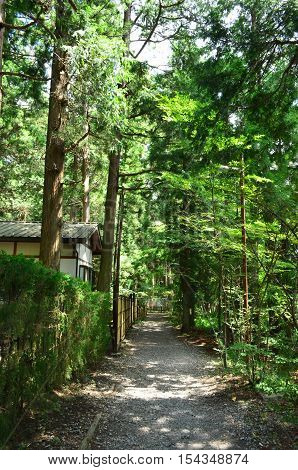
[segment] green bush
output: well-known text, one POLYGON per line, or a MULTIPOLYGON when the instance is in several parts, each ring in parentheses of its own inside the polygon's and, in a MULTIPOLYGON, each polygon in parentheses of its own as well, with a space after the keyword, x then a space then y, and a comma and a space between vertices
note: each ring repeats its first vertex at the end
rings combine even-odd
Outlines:
POLYGON ((227 351, 233 372, 246 376, 250 383, 260 391, 267 394, 280 394, 290 399, 294 400, 298 398, 298 388, 294 376, 297 369, 298 360, 296 356, 296 335, 294 331, 293 337, 286 339, 283 333, 278 334, 273 343, 275 347, 269 342, 267 347, 262 347, 252 344, 246 344, 242 342, 235 343, 229 347, 227 351))
POLYGON ((109 322, 109 300, 105 295, 92 291, 89 284, 61 273, 46 268, 40 263, 21 255, 12 257, 0 252, 0 400, 0 440, 5 441, 7 435, 25 406, 29 406, 40 393, 63 384, 75 374, 83 371, 85 367, 97 361, 107 348, 110 341, 109 322))
MULTIPOLYGON (((223 333, 223 321, 221 331, 219 330, 218 321, 218 315, 214 312, 206 312, 202 309, 196 308, 195 325, 199 330, 203 330, 207 333, 213 333, 218 345, 218 349, 221 354, 222 358, 226 357, 226 364, 229 370, 235 374, 244 376, 249 382, 253 386, 259 391, 266 394, 279 394, 291 400, 297 400, 298 396, 298 389, 296 375, 298 362, 297 353, 298 334, 296 330, 290 329, 280 321, 280 331, 276 331, 270 332, 268 326, 262 317, 258 324, 252 324, 252 343, 248 344, 239 338, 240 335, 230 336, 229 344, 225 348, 223 333)), ((243 326, 243 322, 238 318, 234 319, 230 317, 229 324, 232 332, 240 331, 243 326)))
POLYGON ((205 331, 210 333, 216 331, 216 330, 218 326, 218 321, 217 317, 213 314, 205 314, 200 311, 200 312, 196 313, 195 320, 195 326, 197 329, 205 331))

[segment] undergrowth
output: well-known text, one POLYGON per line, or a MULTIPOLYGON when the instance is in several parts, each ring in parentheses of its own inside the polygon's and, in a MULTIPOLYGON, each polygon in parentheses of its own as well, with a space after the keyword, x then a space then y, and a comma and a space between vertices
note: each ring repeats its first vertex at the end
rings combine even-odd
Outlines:
POLYGON ((109 322, 109 300, 106 295, 92 291, 89 284, 80 280, 47 268, 40 263, 21 255, 13 256, 1 253, 0 258, 0 425, 0 442, 5 442, 14 424, 26 409, 43 393, 63 384, 97 361, 106 350, 110 341, 109 322))
MULTIPOLYGON (((218 351, 222 357, 226 356, 227 372, 244 377, 256 390, 266 395, 279 395, 293 402, 297 401, 298 397, 297 376, 297 368, 298 364, 297 353, 297 331, 286 329, 272 332, 262 324, 252 330, 252 341, 249 345, 235 335, 231 338, 226 348, 223 339, 223 331, 219 329, 218 322, 218 316, 214 313, 209 314, 198 309, 195 318, 195 329, 199 331, 203 331, 208 335, 212 334, 216 340, 218 345, 218 351)), ((172 317, 172 323, 176 326, 181 323, 181 316, 176 310, 172 317)))

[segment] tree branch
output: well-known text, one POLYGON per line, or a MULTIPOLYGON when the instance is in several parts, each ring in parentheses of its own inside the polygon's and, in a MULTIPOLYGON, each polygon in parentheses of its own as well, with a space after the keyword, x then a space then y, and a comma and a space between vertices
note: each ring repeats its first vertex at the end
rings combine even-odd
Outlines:
POLYGON ((41 10, 37 15, 38 16, 34 16, 33 14, 26 13, 25 17, 29 18, 33 21, 24 25, 15 25, 2 22, 0 22, 0 30, 4 27, 5 29, 9 29, 20 30, 20 31, 25 30, 35 24, 39 24, 53 39, 57 39, 54 33, 46 26, 40 18, 42 14, 41 10))
POLYGON ((39 24, 55 41, 57 39, 55 33, 50 30, 44 23, 40 18, 39 16, 36 17, 31 14, 26 14, 26 16, 34 21, 34 22, 39 24))
POLYGON ((185 0, 180 0, 175 3, 174 3, 167 5, 162 5, 161 3, 161 7, 164 9, 168 9, 176 7, 183 5, 183 2, 184 4, 185 0))
POLYGON ((279 91, 283 84, 283 82, 285 78, 293 67, 297 64, 298 60, 298 52, 297 49, 294 55, 291 59, 288 65, 284 71, 280 80, 280 82, 279 84, 273 92, 273 95, 279 91))
POLYGON ((66 151, 64 152, 70 152, 74 150, 78 145, 90 135, 90 127, 88 124, 88 131, 82 136, 72 145, 64 150, 66 151))
POLYGON ((136 59, 141 53, 149 42, 155 31, 158 25, 160 18, 161 17, 163 8, 161 2, 159 2, 159 7, 158 12, 156 17, 152 28, 146 39, 141 47, 137 53, 138 54, 132 54, 133 58, 135 58, 136 59))
POLYGON ((140 187, 129 187, 131 188, 121 186, 117 189, 125 191, 152 191, 156 188, 140 187))
POLYGON ((128 191, 139 191, 137 190, 144 191, 152 191, 157 190, 155 189, 163 183, 159 181, 159 182, 154 183, 153 187, 146 187, 139 185, 140 186, 129 187, 119 186, 118 188, 119 190, 128 191))
POLYGON ((158 170, 151 168, 143 170, 142 170, 138 172, 128 173, 121 173, 120 172, 119 177, 127 177, 136 176, 148 173, 155 173, 161 175, 162 173, 158 170))
POLYGON ((281 40, 275 39, 271 41, 264 43, 267 45, 273 44, 280 45, 296 45, 298 44, 298 40, 281 40))
POLYGON ((171 34, 167 36, 163 36, 160 34, 158 35, 162 38, 153 40, 151 39, 148 41, 148 37, 147 39, 138 39, 132 42, 148 42, 155 44, 158 44, 164 42, 177 36, 177 35, 180 31, 182 29, 182 25, 179 25, 179 26, 176 31, 171 34))
POLYGON ((35 24, 36 24, 37 21, 33 21, 24 25, 15 25, 3 22, 0 22, 0 31, 3 27, 4 28, 8 30, 10 29, 19 30, 25 30, 35 24))
POLYGON ((68 0, 68 2, 74 11, 77 11, 78 9, 74 1, 72 0, 68 0))
POLYGON ((44 78, 32 76, 27 74, 7 71, 1 71, 0 74, 0 76, 10 76, 22 78, 31 80, 42 81, 46 82, 47 81, 51 80, 51 78, 44 78))

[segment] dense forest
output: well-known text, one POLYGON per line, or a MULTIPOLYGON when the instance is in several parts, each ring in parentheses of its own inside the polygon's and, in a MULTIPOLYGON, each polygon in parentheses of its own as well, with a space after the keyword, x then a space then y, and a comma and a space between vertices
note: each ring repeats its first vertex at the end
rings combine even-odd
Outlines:
POLYGON ((296 204, 297 100, 295 86, 297 63, 297 18, 292 0, 0 0, 0 220, 5 221, 42 221, 40 260, 46 267, 59 271, 62 225, 66 222, 96 222, 100 226, 103 247, 94 288, 116 299, 120 294, 136 293, 140 299, 158 298, 167 303, 173 322, 187 332, 195 328, 213 331, 224 366, 243 374, 263 391, 295 395, 297 319, 297 231, 296 204))

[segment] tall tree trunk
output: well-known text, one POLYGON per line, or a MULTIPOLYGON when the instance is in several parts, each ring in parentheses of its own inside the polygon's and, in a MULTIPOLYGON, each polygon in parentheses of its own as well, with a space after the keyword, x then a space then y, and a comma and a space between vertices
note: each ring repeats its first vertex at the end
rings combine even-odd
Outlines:
MULTIPOLYGON (((82 169, 83 191, 83 204, 82 217, 82 221, 88 223, 90 222, 90 171, 89 148, 89 141, 88 136, 85 140, 84 145, 82 151, 82 169)), ((89 128, 88 119, 88 108, 86 102, 84 105, 84 114, 86 119, 84 129, 84 134, 88 132, 89 128)))
POLYGON ((124 32, 122 38, 125 43, 127 47, 127 52, 129 51, 130 45, 130 40, 131 24, 132 4, 132 2, 130 2, 127 6, 125 12, 124 10, 123 25, 123 30, 124 32))
POLYGON ((102 251, 99 276, 98 279, 98 290, 104 292, 109 292, 112 278, 113 253, 114 245, 115 222, 116 216, 116 206, 118 186, 120 154, 115 153, 110 156, 109 172, 107 189, 105 207, 105 213, 102 246, 102 251))
MULTIPOLYGON (((4 37, 5 29, 4 27, 0 27, 0 72, 2 72, 3 68, 3 57, 4 37)), ((0 0, 0 23, 4 23, 5 21, 5 0, 0 0)), ((0 114, 1 114, 3 103, 3 93, 2 80, 2 76, 0 73, 0 114)))
POLYGON ((250 330, 249 307, 249 302, 248 298, 249 294, 248 287, 248 280, 247 257, 247 246, 246 223, 246 213, 245 186, 244 157, 242 157, 241 167, 240 172, 240 194, 241 216, 242 245, 242 277, 243 299, 243 311, 245 328, 244 335, 246 342, 250 342, 250 330))
POLYGON ((72 199, 70 205, 70 221, 73 223, 78 221, 78 204, 76 198, 76 193, 78 174, 78 154, 75 150, 73 158, 72 167, 73 180, 70 185, 71 193, 71 197, 72 199))
POLYGON ((219 261, 218 287, 218 307, 217 311, 218 319, 218 328, 220 335, 222 332, 222 276, 223 270, 221 250, 218 231, 217 228, 217 221, 216 206, 214 186, 215 184, 214 174, 211 178, 211 197, 212 203, 213 223, 214 235, 213 233, 214 239, 214 244, 218 253, 219 261))
POLYGON ((124 192, 122 188, 119 200, 118 217, 117 237, 115 251, 115 266, 114 271, 113 294, 113 333, 114 339, 113 344, 113 348, 115 352, 118 350, 118 334, 119 314, 118 307, 120 284, 120 272, 121 246, 123 225, 124 211, 124 192))
POLYGON ((83 206, 82 221, 88 223, 90 222, 90 174, 89 170, 90 168, 89 155, 89 151, 88 144, 85 144, 82 154, 82 167, 83 189, 83 206))
MULTIPOLYGON (((189 229, 185 223, 181 224, 182 233, 185 238, 183 241, 183 246, 180 252, 179 260, 180 276, 180 283, 182 298, 182 326, 181 328, 182 332, 187 332, 191 330, 194 326, 195 308, 195 292, 193 287, 192 276, 192 271, 191 267, 192 261, 192 253, 191 249, 187 245, 187 234, 189 229)), ((184 195, 183 198, 182 210, 184 215, 189 213, 190 209, 189 202, 186 195, 184 195)))
POLYGON ((49 103, 48 124, 45 164, 43 202, 42 225, 40 251, 40 259, 45 265, 54 269, 59 270, 60 264, 62 229, 62 221, 63 185, 65 150, 65 145, 63 132, 65 127, 66 119, 67 95, 68 76, 67 69, 67 54, 63 46, 67 29, 67 9, 63 0, 57 0, 56 13, 56 29, 55 34, 57 38, 53 53, 51 86, 49 103))
POLYGON ((229 317, 226 293, 224 287, 223 289, 224 283, 224 276, 222 279, 222 286, 223 302, 224 306, 223 313, 223 341, 224 345, 223 356, 223 364, 224 368, 227 368, 228 366, 227 353, 227 349, 229 345, 228 341, 229 337, 229 331, 228 327, 229 317))
MULTIPOLYGON (((105 206, 105 215, 103 233, 102 253, 101 257, 100 270, 98 278, 98 290, 104 292, 109 292, 112 278, 113 258, 114 237, 116 218, 116 204, 119 181, 120 152, 117 152, 110 156, 109 171, 108 183, 105 206)), ((128 49, 130 42, 130 29, 129 25, 131 21, 131 7, 132 3, 130 3, 124 12, 123 29, 124 32, 122 38, 128 49)), ((126 56, 130 55, 127 48, 126 56)), ((119 87, 124 87, 124 82, 119 87)))
POLYGON ((192 287, 189 270, 190 272, 189 266, 191 258, 190 250, 187 248, 181 252, 180 257, 180 278, 182 297, 182 323, 181 332, 188 332, 194 327, 195 311, 195 293, 192 287))

